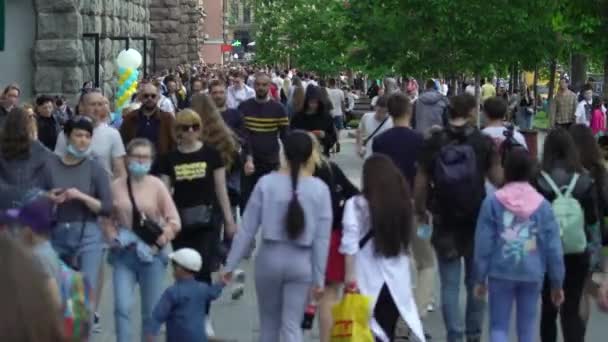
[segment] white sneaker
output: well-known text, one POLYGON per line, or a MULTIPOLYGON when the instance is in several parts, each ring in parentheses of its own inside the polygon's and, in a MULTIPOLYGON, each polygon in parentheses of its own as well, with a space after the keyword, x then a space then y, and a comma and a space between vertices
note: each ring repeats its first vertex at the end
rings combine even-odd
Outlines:
POLYGON ((210 337, 215 337, 215 333, 213 327, 210 317, 207 317, 205 323, 205 327, 207 336, 210 337))

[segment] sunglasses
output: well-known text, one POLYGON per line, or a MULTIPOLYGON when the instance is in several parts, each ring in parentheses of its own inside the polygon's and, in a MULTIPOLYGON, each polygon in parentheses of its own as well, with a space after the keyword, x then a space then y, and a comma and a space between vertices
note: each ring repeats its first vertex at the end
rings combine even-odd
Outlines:
POLYGON ((180 125, 178 126, 181 131, 186 132, 190 131, 190 130, 194 131, 198 131, 200 128, 200 124, 192 124, 190 125, 180 125))
POLYGON ((141 96, 145 99, 154 99, 158 96, 155 94, 144 94, 141 96))

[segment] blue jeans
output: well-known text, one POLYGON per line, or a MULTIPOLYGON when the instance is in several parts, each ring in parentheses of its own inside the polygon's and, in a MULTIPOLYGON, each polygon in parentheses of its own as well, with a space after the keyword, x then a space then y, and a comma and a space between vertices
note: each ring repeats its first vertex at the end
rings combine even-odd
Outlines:
POLYGON ((82 222, 76 222, 72 223, 59 223, 52 233, 51 240, 53 247, 59 256, 65 261, 79 269, 83 273, 91 288, 91 293, 96 296, 97 292, 98 282, 100 268, 102 264, 105 245, 100 227, 97 222, 88 222, 83 226, 82 222))
POLYGON ((542 283, 512 281, 500 279, 496 279, 490 278, 489 283, 490 328, 490 342, 508 342, 510 322, 512 307, 514 302, 516 302, 516 307, 517 333, 519 342, 534 342, 536 339, 536 333, 538 306, 538 301, 541 293, 542 283))
POLYGON ((464 341, 464 335, 468 339, 480 339, 482 331, 482 327, 485 304, 484 300, 478 300, 474 295, 474 279, 473 275, 474 267, 472 257, 465 257, 465 283, 467 292, 466 309, 466 324, 463 328, 463 323, 462 314, 460 306, 460 289, 462 269, 462 258, 448 259, 438 258, 438 265, 441 283, 441 300, 442 312, 447 333, 447 342, 459 342, 464 341))
POLYGON ((154 308, 160 299, 165 288, 165 279, 168 260, 167 255, 162 253, 154 257, 153 261, 148 263, 140 261, 134 248, 129 247, 121 249, 114 249, 110 251, 109 262, 113 267, 114 309, 116 336, 116 342, 134 342, 133 325, 131 317, 131 311, 135 303, 134 289, 137 283, 139 283, 141 299, 141 315, 142 319, 140 331, 142 331, 142 341, 144 341, 143 328, 151 318, 154 308))

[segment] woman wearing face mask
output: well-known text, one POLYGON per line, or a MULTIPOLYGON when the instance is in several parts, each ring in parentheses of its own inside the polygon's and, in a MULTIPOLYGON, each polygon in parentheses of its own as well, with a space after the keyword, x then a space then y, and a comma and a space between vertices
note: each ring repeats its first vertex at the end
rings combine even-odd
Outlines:
MULTIPOLYGON (((109 177, 101 164, 90 158, 93 123, 88 117, 76 116, 67 122, 64 128, 64 132, 68 142, 67 152, 63 157, 56 156, 47 163, 50 171, 50 176, 46 188, 51 189, 49 196, 57 205, 55 217, 57 225, 51 236, 53 246, 61 258, 72 267, 81 270, 91 285, 93 294, 97 293, 99 272, 105 246, 102 232, 98 223, 100 217, 110 217, 112 202, 109 177)), ((93 298, 92 306, 96 308, 97 298, 93 298)))
POLYGON ((135 303, 133 292, 137 282, 140 286, 142 326, 151 318, 152 311, 162 294, 167 265, 168 245, 180 229, 180 222, 177 210, 168 190, 161 180, 148 174, 154 157, 152 143, 146 139, 138 138, 131 141, 127 147, 128 175, 117 179, 112 183, 113 205, 113 224, 106 226, 106 235, 111 247, 109 262, 113 268, 113 279, 115 307, 115 328, 118 342, 134 341, 133 326, 131 312, 135 303), (154 246, 147 245, 133 230, 135 210, 142 217, 155 222, 162 227, 163 233, 158 238, 154 246), (131 194, 135 205, 131 200, 131 194))
POLYGON ((329 151, 336 142, 337 138, 336 130, 333 119, 326 107, 326 101, 324 101, 320 88, 311 85, 307 88, 304 105, 302 110, 293 116, 291 123, 291 129, 298 129, 308 131, 314 134, 319 140, 323 148, 323 154, 329 157, 329 151))

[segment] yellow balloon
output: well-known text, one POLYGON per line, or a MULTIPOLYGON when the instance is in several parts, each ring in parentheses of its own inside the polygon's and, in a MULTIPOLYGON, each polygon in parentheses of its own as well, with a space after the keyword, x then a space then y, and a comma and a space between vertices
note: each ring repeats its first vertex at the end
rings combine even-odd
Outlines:
POLYGON ((118 82, 120 86, 121 85, 124 84, 131 75, 133 71, 133 69, 129 68, 128 67, 122 75, 121 74, 118 82))

